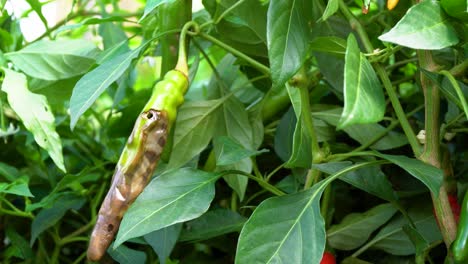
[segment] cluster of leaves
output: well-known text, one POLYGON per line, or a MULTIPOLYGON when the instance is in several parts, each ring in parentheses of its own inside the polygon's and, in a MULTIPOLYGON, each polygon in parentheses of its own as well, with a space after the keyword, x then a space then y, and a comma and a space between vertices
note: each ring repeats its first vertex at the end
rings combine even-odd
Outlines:
MULTIPOLYGON (((192 14, 200 28, 192 34, 189 47, 190 88, 178 113, 170 158, 160 164, 151 182, 125 215, 114 243, 108 251, 111 258, 121 263, 256 263, 319 263, 325 248, 345 263, 397 263, 430 260, 440 263, 448 253, 432 211, 431 195, 437 197, 442 185, 451 193, 464 189, 467 151, 465 138, 468 109, 466 24, 447 15, 437 1, 427 0, 413 6, 403 1, 390 13, 381 1, 364 1, 364 8, 353 1, 329 0, 264 1, 256 0, 203 0, 203 9, 192 14), (440 129, 440 146, 441 166, 419 159, 424 144, 418 142, 414 133, 425 129, 429 123, 440 129), (440 115, 426 109, 438 109, 439 100, 428 102, 421 79, 427 80, 442 93, 440 115), (438 67, 426 70, 417 50, 426 50, 438 67)), ((21 19, 3 7, 8 1, 0 0, 0 66, 2 70, 0 100, 0 230, 2 262, 77 263, 84 261, 88 237, 118 158, 134 122, 159 76, 161 64, 160 38, 175 32, 162 32, 161 17, 178 15, 160 11, 167 5, 192 6, 185 0, 149 0, 134 13, 120 9, 116 0, 74 1, 67 19, 49 28, 41 10, 43 5, 55 2, 27 1, 45 25, 47 32, 34 42, 24 42, 20 25, 21 19)), ((422 141, 434 141, 432 130, 422 141)))

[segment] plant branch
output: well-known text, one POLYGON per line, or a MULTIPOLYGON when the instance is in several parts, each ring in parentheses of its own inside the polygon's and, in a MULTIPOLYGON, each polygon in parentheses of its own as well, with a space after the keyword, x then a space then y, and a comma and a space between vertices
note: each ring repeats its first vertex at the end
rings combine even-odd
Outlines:
POLYGON ((197 35, 207 40, 231 53, 236 56, 244 60, 250 64, 255 68, 264 74, 268 75, 269 76, 270 75, 270 71, 268 67, 262 64, 243 53, 236 49, 215 38, 208 34, 201 32, 197 34, 197 35))
MULTIPOLYGON (((425 141, 424 150, 419 159, 426 163, 441 169, 440 128, 439 118, 440 106, 440 92, 437 86, 437 84, 432 81, 421 72, 420 74, 421 84, 424 93, 425 113, 425 141)), ((439 222, 439 226, 445 243, 448 249, 456 237, 457 228, 448 198, 445 181, 440 188, 438 197, 431 193, 432 198, 436 215, 439 222)), ((423 69, 432 72, 436 70, 437 66, 432 57, 431 51, 417 50, 420 66, 423 69)))
MULTIPOLYGON (((417 139, 416 135, 412 129, 410 124, 400 103, 397 95, 392 85, 387 73, 382 65, 378 63, 373 63, 374 67, 386 90, 392 105, 399 120, 403 130, 412 148, 414 154, 417 158, 420 154, 420 145, 417 139)), ((366 52, 371 53, 374 49, 364 28, 354 16, 343 1, 341 0, 339 2, 340 10, 344 15, 347 19, 350 25, 357 33, 359 37, 365 48, 366 52)))
POLYGON ((248 173, 242 171, 236 170, 228 170, 223 172, 223 175, 240 175, 245 176, 252 180, 256 181, 259 185, 268 191, 278 196, 286 195, 285 194, 285 193, 269 183, 264 180, 263 178, 257 177, 248 173))
POLYGON ((466 76, 468 68, 468 59, 465 59, 463 62, 455 66, 451 69, 448 71, 454 76, 466 76))

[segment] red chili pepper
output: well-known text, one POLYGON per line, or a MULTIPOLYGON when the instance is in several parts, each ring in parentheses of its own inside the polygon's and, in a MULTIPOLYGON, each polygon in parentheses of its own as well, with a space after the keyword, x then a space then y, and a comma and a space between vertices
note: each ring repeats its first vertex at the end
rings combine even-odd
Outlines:
POLYGON ((457 196, 455 195, 450 195, 449 193, 448 198, 455 220, 457 224, 459 221, 460 214, 461 210, 461 207, 459 203, 458 204, 457 196))
MULTIPOLYGON (((458 203, 457 196, 452 194, 448 194, 448 199, 452 212, 454 216, 454 219, 456 222, 458 224, 460 216, 461 208, 460 204, 458 203)), ((440 225, 435 212, 435 210, 433 207, 433 213, 436 219, 437 224, 438 224, 439 227, 440 225)))
POLYGON ((334 255, 332 253, 328 252, 324 252, 323 257, 322 255, 322 259, 320 263, 321 264, 336 264, 336 260, 334 255))

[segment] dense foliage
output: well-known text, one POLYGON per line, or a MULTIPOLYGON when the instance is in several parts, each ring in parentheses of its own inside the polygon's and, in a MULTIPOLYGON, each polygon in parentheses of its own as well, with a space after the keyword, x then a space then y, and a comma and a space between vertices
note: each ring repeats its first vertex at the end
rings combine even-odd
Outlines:
MULTIPOLYGON (((408 2, 385 1, 301 0, 202 0, 203 9, 193 12, 191 0, 158 0, 136 1, 136 12, 122 9, 118 0, 70 0, 65 19, 51 26, 41 10, 56 1, 26 0, 31 9, 20 15, 11 11, 14 0, 0 0, 0 263, 85 263, 89 237, 121 152, 136 120, 161 76, 175 67, 179 35, 188 21, 195 21, 186 27, 190 85, 152 180, 125 214, 114 242, 103 262, 139 263, 321 263, 339 262, 344 263, 451 263, 453 254, 450 248, 456 237, 458 220, 466 230, 468 217, 458 215, 466 188, 468 165, 467 131, 468 35, 466 11, 459 13, 460 0, 408 2), (25 41, 20 22, 30 15, 39 16, 47 31, 35 40, 25 41)), ((455 256, 466 256, 468 251, 458 241, 455 256)))

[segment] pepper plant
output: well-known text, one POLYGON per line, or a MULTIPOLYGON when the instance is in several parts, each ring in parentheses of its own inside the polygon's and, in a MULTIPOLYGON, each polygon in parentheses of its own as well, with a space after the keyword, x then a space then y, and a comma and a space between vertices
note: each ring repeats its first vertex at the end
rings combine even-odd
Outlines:
POLYGON ((17 0, 0 0, 0 242, 1 263, 86 263, 88 258, 106 263, 335 263, 464 263, 468 255, 467 241, 468 199, 460 206, 467 189, 468 39, 466 1, 452 0, 399 1, 287 0, 159 0, 135 1, 132 11, 116 0, 75 0, 66 5, 67 16, 53 25, 43 10, 59 1, 26 0, 29 10, 19 14, 12 11, 17 0), (37 16, 45 29, 41 36, 27 40, 21 23, 29 16, 37 16), (94 227, 111 235, 105 247, 97 249, 89 240, 94 227), (141 192, 133 203, 113 183, 116 178, 141 192), (153 119, 163 114, 165 122, 155 124, 160 134, 153 140, 153 119), (110 214, 117 224, 100 226, 100 216, 110 214), (119 199, 124 205, 106 204, 119 199), (105 200, 106 192, 116 200, 105 200), (162 156, 154 172, 154 162, 162 156), (121 163, 132 169, 122 170, 121 163))

